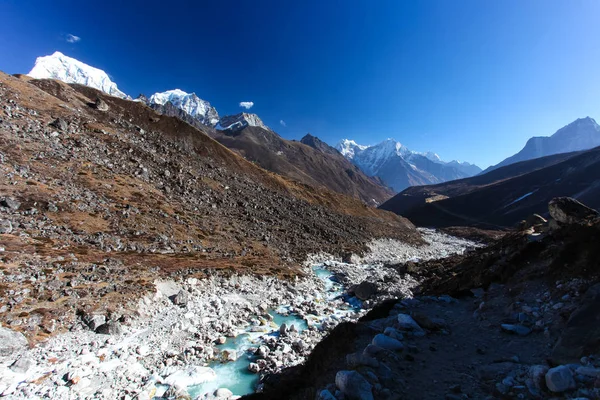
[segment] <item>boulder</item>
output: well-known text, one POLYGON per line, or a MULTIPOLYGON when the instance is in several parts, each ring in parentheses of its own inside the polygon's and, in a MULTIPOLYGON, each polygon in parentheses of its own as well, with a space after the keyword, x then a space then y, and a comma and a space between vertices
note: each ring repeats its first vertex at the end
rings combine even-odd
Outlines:
POLYGON ((95 108, 100 111, 105 112, 109 110, 109 108, 107 104, 101 98, 97 98, 94 104, 94 108, 95 108))
POLYGON ((18 332, 2 327, 0 327, 0 357, 13 357, 20 352, 24 350, 28 347, 28 342, 26 338, 22 333, 18 332))
POLYGON ((354 287, 354 293, 357 298, 361 300, 367 300, 371 297, 376 293, 378 289, 376 284, 368 281, 364 281, 354 287))
POLYGON ((515 324, 503 324, 502 323, 501 328, 503 331, 521 336, 525 336, 531 333, 531 329, 523 325, 515 324))
POLYGON ((121 325, 116 321, 110 321, 102 325, 97 328, 96 333, 102 334, 113 335, 121 335, 123 332, 121 325))
POLYGON ((341 370, 336 375, 335 382, 337 387, 344 395, 347 400, 373 400, 372 386, 361 374, 355 371, 349 371, 341 370))
POLYGON ((595 210, 586 206, 573 198, 565 197, 559 197, 551 200, 549 204, 549 212, 552 218, 558 222, 564 224, 573 224, 584 223, 597 218, 600 217, 600 214, 595 210))
POLYGON ((409 315, 405 314, 398 314, 397 319, 397 326, 400 330, 413 332, 419 334, 424 334, 424 332, 420 325, 409 315))
POLYGON ((404 346, 401 342, 384 334, 378 334, 372 339, 372 344, 381 348, 392 351, 396 351, 403 350, 404 346))
POLYGON ((13 229, 12 223, 8 220, 0 220, 0 234, 8 234, 12 233, 13 229))
POLYGON ((447 327, 445 320, 441 318, 432 318, 422 313, 417 312, 413 312, 412 317, 417 324, 421 327, 431 330, 439 330, 443 329, 447 327))
POLYGON ((12 210, 18 210, 20 206, 20 202, 17 201, 17 200, 10 198, 4 198, 4 199, 0 201, 0 206, 11 209, 12 210))
POLYGON ((558 393, 573 389, 577 386, 574 379, 573 374, 570 369, 566 366, 559 366, 549 370, 545 376, 546 385, 549 390, 553 392, 558 393))
POLYGON ((18 373, 26 373, 29 369, 34 363, 34 361, 29 357, 25 356, 20 358, 12 364, 11 363, 10 368, 13 372, 18 373))
POLYGON ((57 118, 57 119, 50 123, 49 125, 64 132, 66 132, 68 128, 68 124, 67 123, 64 119, 60 118, 57 118))
POLYGON ((248 366, 248 371, 253 373, 257 373, 260 372, 260 366, 256 363, 250 363, 248 366))
POLYGON ((188 304, 189 300, 189 293, 182 289, 175 295, 170 299, 172 300, 173 304, 184 307, 188 304))
POLYGON ((600 351, 600 283, 589 288, 583 297, 581 306, 572 313, 561 335, 552 352, 551 359, 556 364, 563 364, 572 362, 576 362, 583 356, 596 353, 600 351))
POLYGON ((83 317, 83 321, 92 331, 96 331, 98 328, 106 323, 106 318, 104 315, 98 314, 88 314, 83 317))
POLYGON ((329 390, 325 389, 319 392, 316 397, 317 400, 336 400, 336 398, 329 390))
POLYGON ((372 357, 368 356, 363 353, 351 353, 346 356, 346 362, 349 368, 355 368, 361 366, 367 366, 375 368, 379 367, 379 363, 378 360, 372 357))

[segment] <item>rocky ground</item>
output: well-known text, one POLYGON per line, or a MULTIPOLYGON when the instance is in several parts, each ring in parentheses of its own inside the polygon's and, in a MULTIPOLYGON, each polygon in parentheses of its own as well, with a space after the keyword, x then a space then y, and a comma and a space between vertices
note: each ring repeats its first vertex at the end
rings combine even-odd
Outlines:
MULTIPOLYGON (((378 305, 355 324, 341 324, 315 348, 303 366, 286 370, 271 378, 263 393, 250 396, 257 399, 375 399, 596 399, 600 398, 600 333, 597 322, 600 317, 600 270, 597 242, 600 237, 600 220, 597 213, 570 199, 560 199, 550 203, 550 214, 556 218, 548 222, 537 219, 533 227, 525 224, 523 232, 509 234, 489 246, 441 259, 403 262, 381 267, 418 282, 410 291, 417 296, 390 300, 378 305), (570 207, 580 211, 567 216, 570 207)), ((364 282, 352 288, 357 295, 374 298, 395 284, 385 285, 386 277, 375 286, 364 282)))
MULTIPOLYGON (((325 283, 307 268, 304 277, 289 281, 267 276, 236 275, 228 277, 218 274, 202 279, 156 280, 154 294, 142 298, 133 314, 91 312, 82 314, 70 332, 56 336, 30 350, 25 350, 26 340, 14 332, 10 343, 16 343, 3 359, 0 394, 14 398, 150 398, 154 396, 185 396, 185 386, 214 378, 214 372, 206 365, 217 360, 227 361, 246 356, 221 349, 217 345, 246 331, 265 335, 250 352, 259 355, 250 368, 264 377, 303 362, 324 335, 344 320, 356 320, 363 312, 339 314, 345 303, 339 295, 330 299, 325 283), (268 311, 286 305, 286 311, 309 321, 309 328, 301 332, 295 328, 287 329, 274 325, 268 311), (279 335, 266 335, 274 330, 281 330, 279 335)), ((379 299, 394 296, 411 296, 411 289, 418 283, 409 276, 390 275, 382 266, 393 249, 396 261, 405 261, 414 257, 427 258, 464 252, 472 243, 424 229, 423 236, 429 244, 418 247, 388 240, 373 242, 369 247, 373 250, 360 260, 369 260, 369 264, 348 264, 330 255, 311 256, 306 267, 324 262, 346 289, 368 276, 375 289, 373 293, 355 293, 356 287, 349 291, 363 300, 363 311, 376 303, 367 301, 376 293, 379 299), (378 289, 385 281, 386 289, 378 289)), ((227 391, 221 390, 220 395, 226 399, 227 391)))

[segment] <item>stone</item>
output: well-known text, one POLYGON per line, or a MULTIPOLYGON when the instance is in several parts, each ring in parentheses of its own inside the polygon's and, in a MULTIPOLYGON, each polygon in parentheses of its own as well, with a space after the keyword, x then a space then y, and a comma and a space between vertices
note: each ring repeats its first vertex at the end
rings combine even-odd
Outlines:
POLYGON ((525 326, 516 324, 502 324, 501 327, 503 331, 521 336, 525 336, 530 334, 531 333, 531 329, 525 326))
POLYGON ((401 330, 414 332, 419 333, 424 333, 421 327, 410 315, 404 314, 397 314, 397 327, 401 330))
POLYGON ((600 283, 590 287, 583 297, 581 306, 572 313, 564 329, 552 352, 551 358, 554 364, 564 364, 572 362, 576 362, 583 356, 591 354, 597 354, 600 350, 600 283))
POLYGON ((564 392, 575 388, 576 384, 574 379, 573 374, 569 368, 565 366, 559 366, 549 370, 545 376, 546 385, 549 390, 556 393, 564 392))
POLYGON ((582 375, 588 377, 596 378, 600 377, 600 369, 596 368, 589 367, 585 367, 581 366, 583 367, 579 367, 575 370, 578 375, 582 375))
POLYGON ((34 363, 34 362, 31 358, 24 356, 15 361, 14 363, 10 365, 10 368, 13 372, 18 373, 26 373, 29 369, 34 363))
POLYGON ((335 380, 336 385, 340 391, 344 394, 345 398, 349 400, 373 400, 372 385, 359 373, 355 371, 349 371, 343 370, 337 372, 335 380))
POLYGON ((248 371, 253 372, 251 373, 256 373, 260 372, 260 366, 256 363, 250 363, 248 366, 248 371))
POLYGON ((357 298, 361 300, 367 300, 373 296, 378 290, 377 285, 368 281, 364 281, 354 287, 354 293, 357 298))
POLYGON ((98 98, 95 100, 94 107, 95 108, 99 111, 105 112, 109 110, 109 107, 105 101, 100 98, 98 98))
POLYGON ((121 335, 123 332, 121 325, 116 321, 110 321, 102 325, 97 328, 96 333, 102 334, 113 335, 121 335))
POLYGON ((26 338, 22 333, 14 331, 4 327, 0 327, 0 357, 13 357, 20 352, 24 350, 28 347, 28 342, 26 338))
POLYGON ((106 318, 104 315, 98 314, 88 314, 83 317, 83 321, 92 331, 96 331, 98 328, 106 323, 106 318))
POLYGON ((401 332, 400 332, 396 329, 392 327, 386 327, 383 333, 388 336, 397 340, 402 340, 403 338, 403 336, 401 332))
POLYGON ((50 125, 51 126, 64 132, 66 132, 68 128, 68 124, 67 123, 64 119, 60 118, 58 118, 51 122, 50 125))
POLYGON ((398 351, 403 350, 404 346, 401 342, 396 339, 390 337, 383 334, 378 334, 372 339, 372 344, 381 348, 388 350, 394 351, 398 351))
POLYGON ((282 335, 286 335, 288 333, 288 329, 287 324, 284 323, 280 325, 279 332, 282 335))
POLYGON ((12 233, 13 229, 12 223, 8 220, 0 220, 0 234, 8 234, 12 233))
POLYGON ((445 320, 440 318, 432 318, 422 313, 417 312, 413 312, 412 317, 419 326, 423 328, 435 331, 435 330, 439 330, 443 329, 447 327, 445 320))
POLYGON ((600 214, 595 210, 586 206, 580 202, 570 197, 559 197, 551 200, 548 206, 551 217, 561 224, 574 224, 583 223, 600 217, 600 214))
POLYGON ((18 210, 20 206, 20 202, 17 201, 17 200, 10 198, 4 198, 4 199, 0 201, 0 206, 11 209, 12 210, 18 210))
POLYGON ((184 307, 188 304, 189 300, 189 293, 182 289, 175 295, 170 299, 172 300, 173 304, 184 307))
POLYGON ((545 376, 549 369, 547 366, 541 365, 532 365, 528 371, 528 375, 532 382, 535 388, 539 391, 544 389, 545 385, 545 376))

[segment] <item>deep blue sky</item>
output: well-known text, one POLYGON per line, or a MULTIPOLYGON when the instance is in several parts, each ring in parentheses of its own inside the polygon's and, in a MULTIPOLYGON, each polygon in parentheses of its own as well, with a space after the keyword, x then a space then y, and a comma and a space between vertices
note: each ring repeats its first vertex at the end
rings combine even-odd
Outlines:
POLYGON ((444 159, 468 160, 485 168, 520 150, 530 136, 548 135, 580 116, 600 117, 600 2, 595 0, 409 1, 335 1, 331 0, 281 1, 225 1, 197 2, 107 1, 97 2, 0 0, 0 70, 10 73, 28 73, 37 56, 50 54, 57 50, 108 72, 120 89, 133 96, 176 88, 192 91, 213 104, 221 115, 240 112, 239 101, 254 101, 253 111, 285 138, 299 139, 308 131, 333 145, 342 138, 350 138, 369 145, 392 136, 415 151, 435 151, 444 159), (65 41, 67 33, 82 37, 80 42, 72 44, 65 41))

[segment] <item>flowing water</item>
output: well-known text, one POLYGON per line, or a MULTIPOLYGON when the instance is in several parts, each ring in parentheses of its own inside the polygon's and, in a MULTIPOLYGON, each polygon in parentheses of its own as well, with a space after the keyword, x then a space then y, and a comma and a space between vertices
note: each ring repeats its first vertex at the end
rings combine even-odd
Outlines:
MULTIPOLYGON (((222 355, 232 351, 236 356, 235 361, 220 362, 220 361, 211 362, 209 366, 215 371, 217 379, 200 385, 189 387, 188 391, 192 398, 208 393, 212 393, 218 388, 226 388, 232 391, 234 395, 243 395, 255 392, 259 376, 248 371, 248 365, 256 360, 255 356, 249 353, 248 349, 262 345, 261 335, 278 335, 280 326, 285 323, 288 327, 294 325, 300 333, 311 325, 319 326, 322 320, 329 316, 310 316, 308 321, 288 311, 289 306, 283 305, 276 310, 270 310, 269 313, 273 318, 262 332, 253 332, 249 330, 233 338, 228 338, 224 344, 217 346, 222 355)), ((313 268, 314 274, 325 283, 325 290, 320 301, 329 301, 343 296, 344 290, 343 286, 334 280, 332 273, 321 265, 313 268)), ((344 306, 337 309, 332 317, 341 318, 355 312, 360 308, 360 302, 355 298, 346 297, 344 306)))

